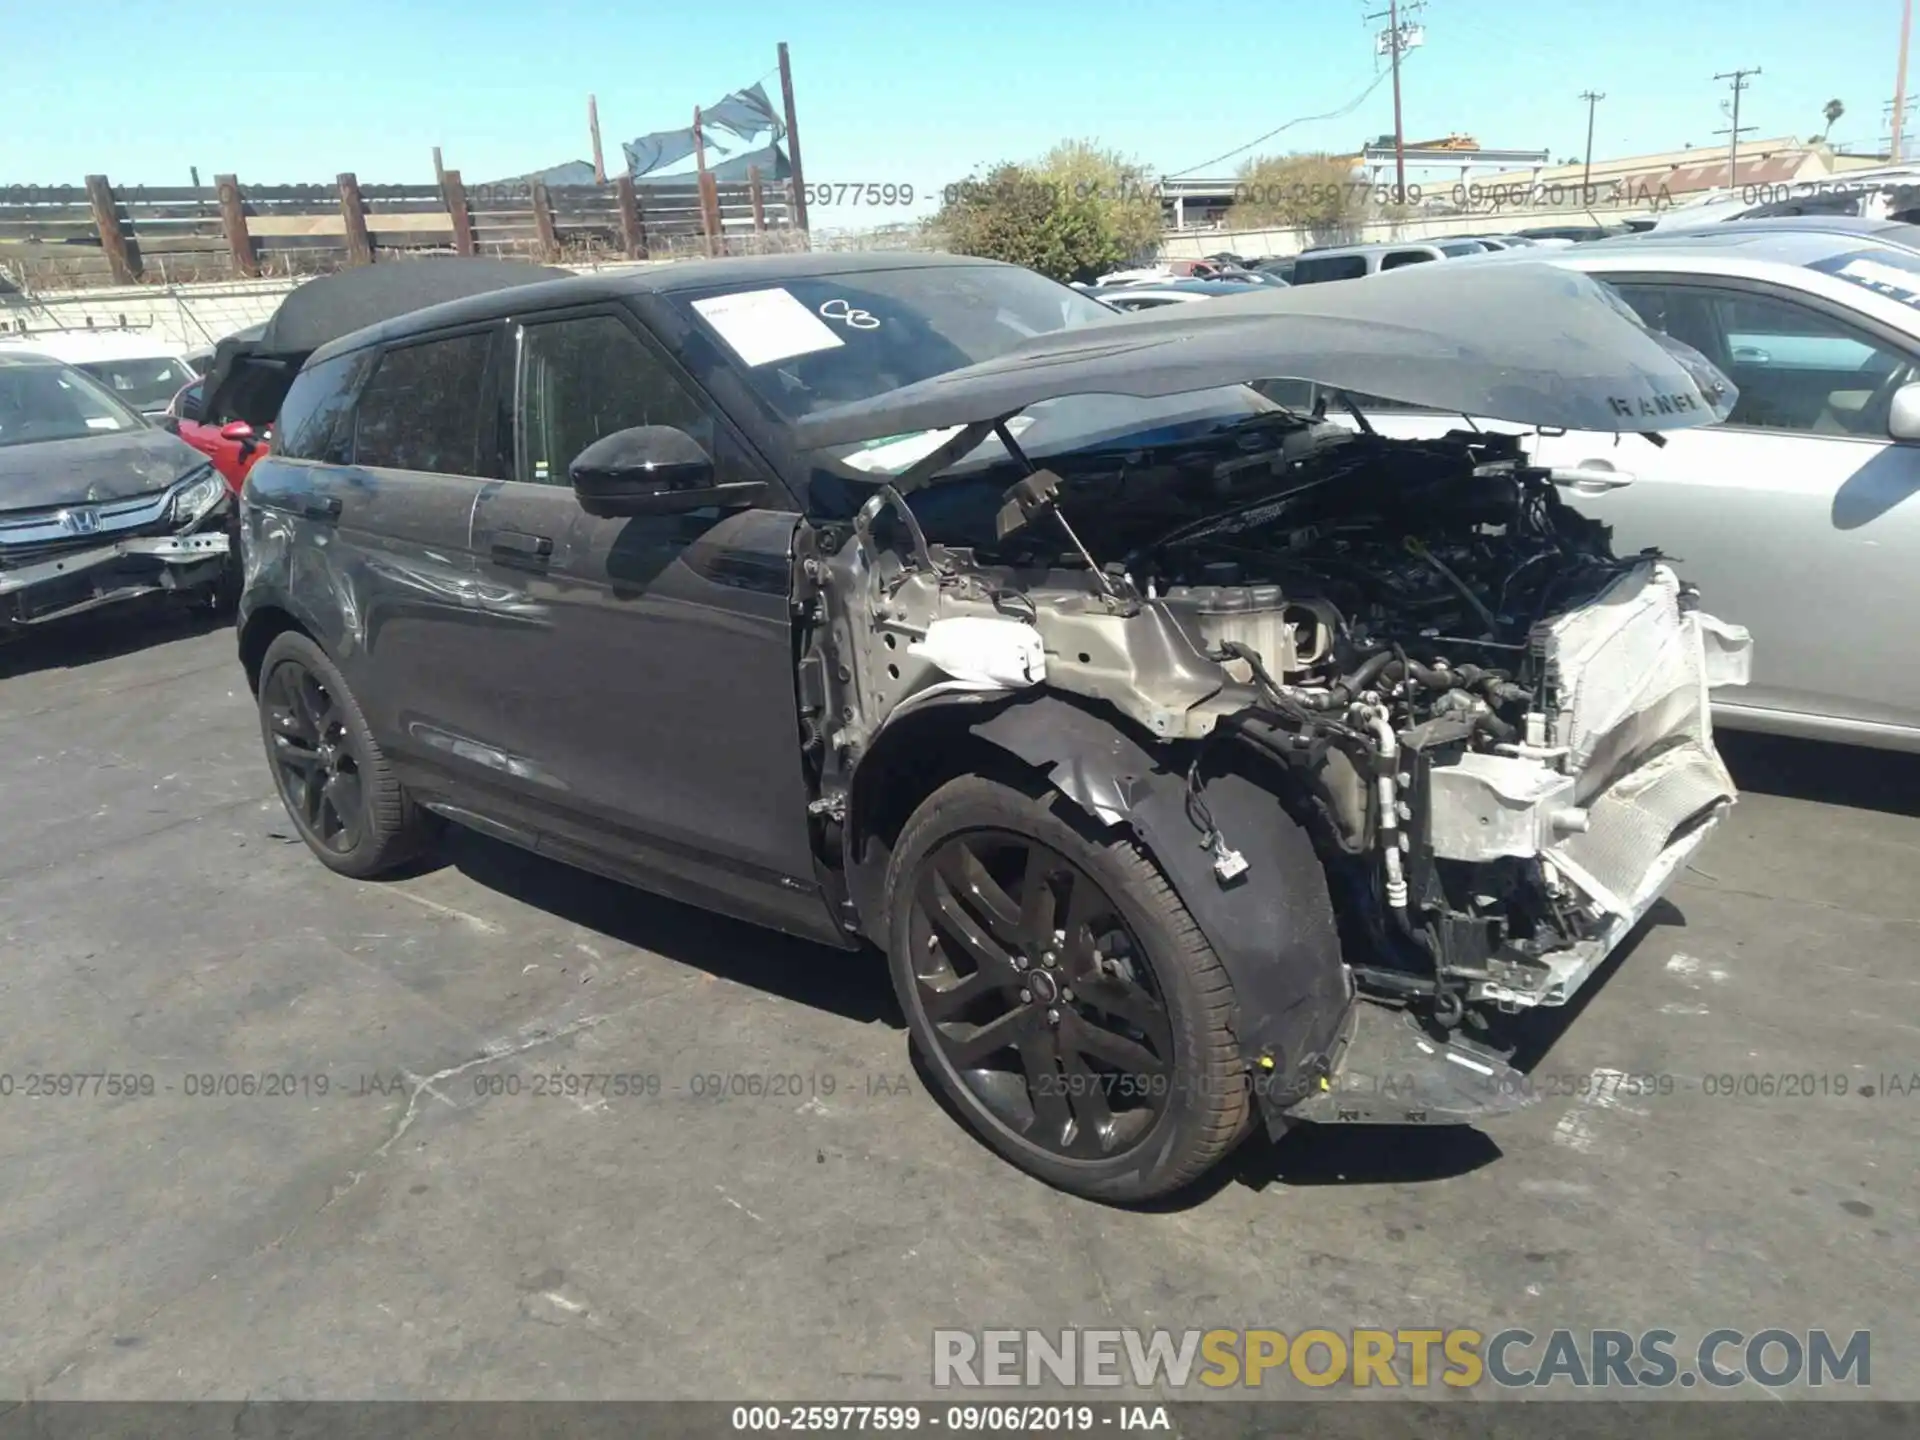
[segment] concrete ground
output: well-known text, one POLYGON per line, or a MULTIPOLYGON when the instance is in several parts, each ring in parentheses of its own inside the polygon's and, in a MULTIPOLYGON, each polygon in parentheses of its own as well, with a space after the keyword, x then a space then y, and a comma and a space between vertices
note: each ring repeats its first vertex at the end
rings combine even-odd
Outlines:
POLYGON ((272 797, 230 632, 121 618, 0 658, 0 1074, 14 1078, 0 1106, 0 1394, 18 1397, 926 1397, 933 1328, 1107 1326, 1671 1327, 1688 1343, 1712 1327, 1872 1329, 1874 1394, 1920 1397, 1920 1331, 1913 1302, 1920 1042, 1920 767, 1912 758, 1730 738, 1744 802, 1537 1064, 1549 1098, 1486 1132, 1307 1131, 1246 1149, 1207 1189, 1151 1214, 1116 1211, 1054 1193, 1000 1162, 945 1115, 914 1072, 882 967, 667 904, 467 835, 453 838, 441 866, 385 885, 338 880, 308 857, 272 797), (1845 1078, 1846 1095, 1713 1097, 1704 1077, 1785 1074, 1845 1078), (562 1073, 658 1076, 655 1095, 535 1095, 537 1079, 562 1073), (29 1075, 131 1075, 134 1092, 27 1098, 29 1075), (1668 1095, 1580 1095, 1581 1081, 1604 1071, 1672 1078, 1668 1095), (715 1097, 733 1074, 799 1076, 799 1094, 715 1097), (280 1076, 285 1094, 197 1094, 238 1073, 280 1076))

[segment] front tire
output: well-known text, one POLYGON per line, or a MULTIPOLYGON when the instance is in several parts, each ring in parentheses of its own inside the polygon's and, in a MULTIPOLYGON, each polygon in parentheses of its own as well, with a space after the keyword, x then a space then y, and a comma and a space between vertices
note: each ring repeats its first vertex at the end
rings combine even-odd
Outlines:
POLYGON ((937 1082, 978 1135, 1014 1164, 1056 1187, 1104 1201, 1134 1204, 1176 1191, 1203 1176, 1246 1135, 1251 1099, 1229 1024, 1234 992, 1222 965, 1163 874, 1131 840, 1100 835, 1052 791, 1036 796, 981 777, 962 777, 935 791, 908 820, 888 869, 890 971, 911 1035, 937 1082))
POLYGON ((408 798, 373 737, 362 712, 334 663, 314 641, 296 630, 275 637, 262 659, 257 699, 263 739, 278 792, 299 834, 318 859, 339 874, 370 879, 415 858, 433 837, 431 817, 408 798))

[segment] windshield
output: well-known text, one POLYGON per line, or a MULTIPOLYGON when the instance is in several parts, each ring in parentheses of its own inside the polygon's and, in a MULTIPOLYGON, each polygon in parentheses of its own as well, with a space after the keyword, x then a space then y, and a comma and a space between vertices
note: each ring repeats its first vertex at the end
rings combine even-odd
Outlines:
POLYGON ((776 286, 739 287, 672 297, 723 343, 763 399, 789 421, 831 406, 854 402, 999 356, 1030 337, 1112 318, 1114 312, 1087 295, 1027 270, 997 264, 874 271, 792 279, 776 286))
POLYGON ((167 356, 158 356, 85 362, 76 366, 99 381, 126 405, 144 412, 159 412, 165 409, 175 393, 195 378, 195 374, 183 361, 167 356))
POLYGON ((0 364, 0 446, 57 441, 144 428, 147 422, 78 369, 54 363, 0 364))

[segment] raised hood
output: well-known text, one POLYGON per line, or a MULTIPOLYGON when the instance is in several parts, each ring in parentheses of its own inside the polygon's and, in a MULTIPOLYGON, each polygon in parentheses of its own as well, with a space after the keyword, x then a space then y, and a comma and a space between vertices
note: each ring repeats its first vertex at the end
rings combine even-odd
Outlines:
POLYGON ((1037 337, 994 359, 804 418, 796 428, 803 447, 816 448, 1007 418, 1042 400, 1076 393, 1151 397, 1256 380, 1290 378, 1433 409, 1545 427, 1645 433, 1724 421, 1738 396, 1733 384, 1697 351, 1645 327, 1622 301, 1585 275, 1539 263, 1490 265, 1432 262, 1362 280, 1258 291, 1137 313, 1037 337))

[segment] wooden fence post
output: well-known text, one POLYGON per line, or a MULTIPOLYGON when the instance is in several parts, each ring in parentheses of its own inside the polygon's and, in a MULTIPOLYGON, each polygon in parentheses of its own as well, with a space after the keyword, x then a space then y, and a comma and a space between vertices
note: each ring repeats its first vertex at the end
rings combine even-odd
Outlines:
POLYGON ((247 223, 242 197, 235 174, 216 175, 216 187, 223 231, 228 248, 232 273, 238 277, 258 277, 259 269, 247 223))
POLYGON ((532 205, 537 235, 542 259, 548 261, 557 260, 559 247, 549 193, 545 182, 535 181, 532 185, 532 205))
POLYGON ((763 235, 765 230, 764 208, 761 175, 758 166, 750 166, 748 174, 753 223, 756 235, 763 235))
POLYGON ((724 237, 718 198, 717 184, 711 172, 702 172, 699 178, 699 205, 706 244, 706 252, 710 257, 725 253, 724 237))
POLYGON ((627 258, 637 260, 648 259, 648 245, 644 219, 631 174, 621 174, 616 181, 616 186, 623 240, 627 258))
POLYGON ((373 254, 364 207, 355 174, 343 171, 337 176, 343 218, 345 223, 348 263, 352 265, 365 265, 373 262, 373 254))
POLYGON ((444 170, 442 180, 443 200, 451 218, 455 253, 464 256, 472 256, 475 252, 470 213, 462 176, 458 169, 444 170))
POLYGON ((131 284, 139 277, 140 269, 129 251, 127 237, 119 222, 117 204, 107 177, 103 175, 88 175, 85 182, 92 208, 95 227, 115 282, 121 284, 131 284))

